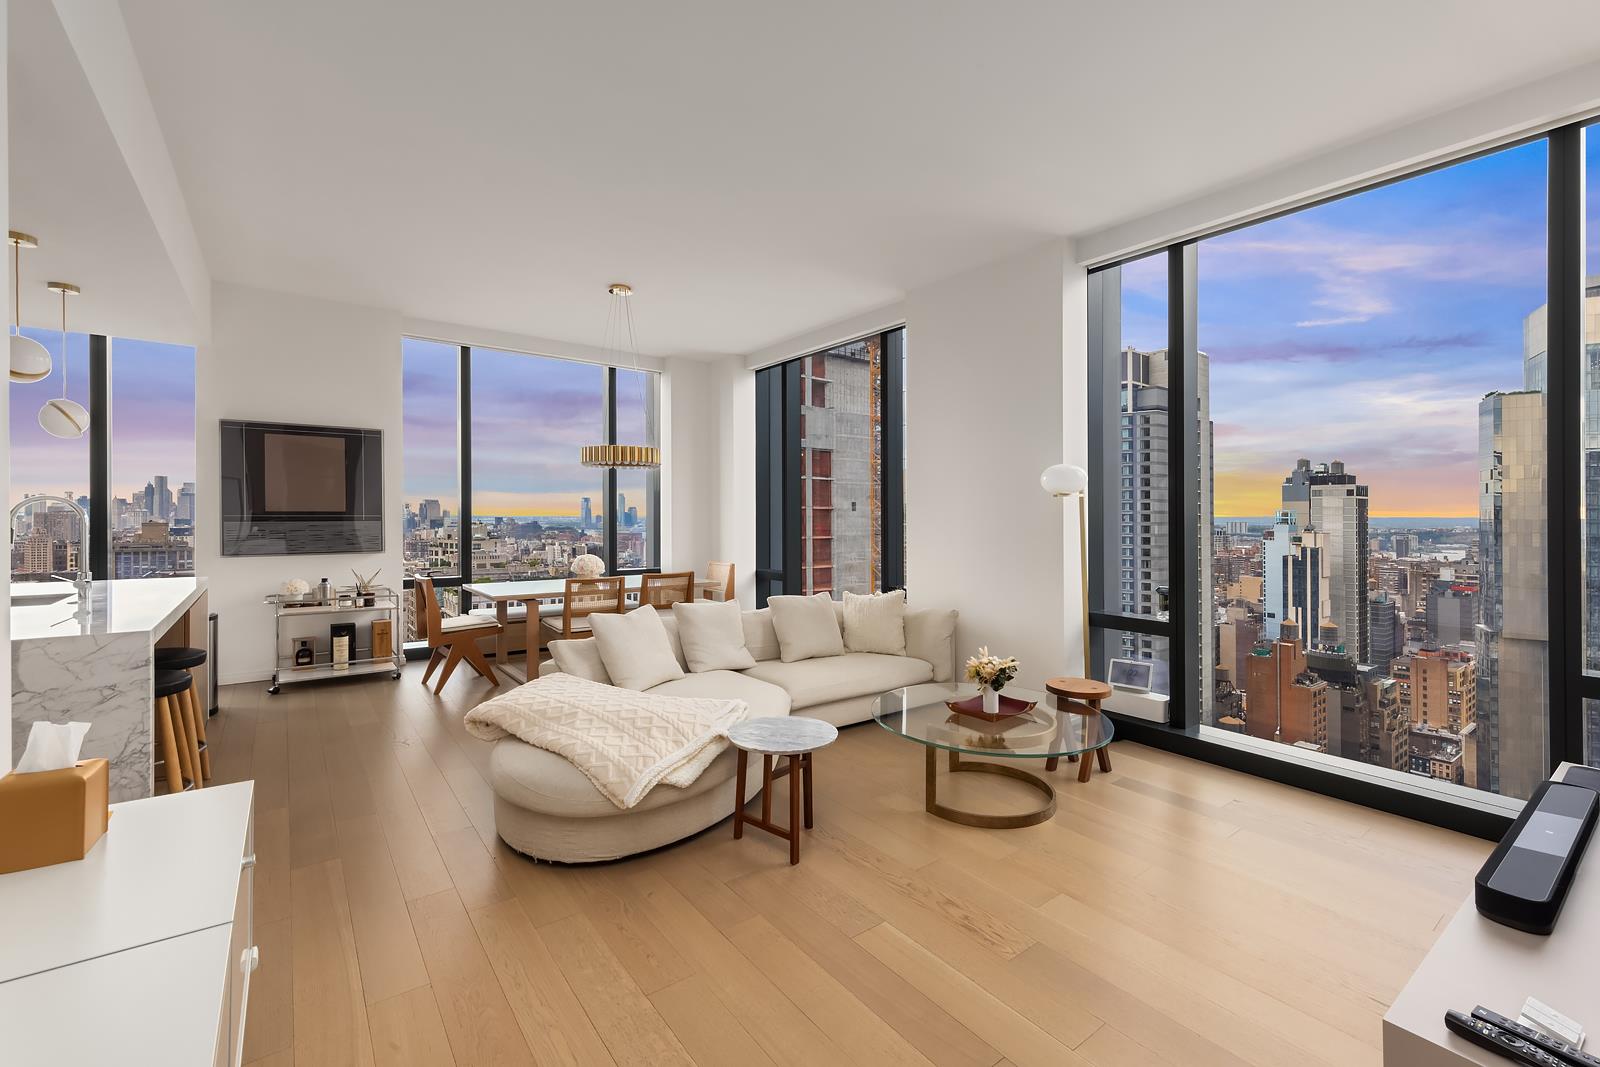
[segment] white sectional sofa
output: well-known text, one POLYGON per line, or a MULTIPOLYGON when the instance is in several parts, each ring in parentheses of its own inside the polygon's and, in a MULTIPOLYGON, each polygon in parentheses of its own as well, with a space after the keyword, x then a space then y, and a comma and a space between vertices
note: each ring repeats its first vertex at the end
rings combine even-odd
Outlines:
MULTIPOLYGON (((497 742, 489 758, 498 833, 511 847, 536 858, 566 862, 586 862, 612 859, 656 848, 698 832, 732 815, 734 800, 735 752, 728 750, 688 789, 658 785, 635 808, 620 811, 563 757, 508 737, 497 742)), ((955 611, 909 608, 905 614, 906 656, 861 652, 782 662, 778 637, 767 609, 742 613, 745 645, 757 663, 748 669, 689 673, 645 690, 666 695, 737 698, 748 702, 753 717, 801 714, 842 726, 869 720, 874 697, 888 690, 922 682, 951 680, 955 670, 955 611)), ((561 671, 611 685, 594 639, 551 642, 552 659, 540 665, 541 676, 561 671)), ((672 615, 664 612, 661 617, 681 668, 689 670, 672 615)), ((746 800, 760 792, 759 774, 750 780, 746 800)))

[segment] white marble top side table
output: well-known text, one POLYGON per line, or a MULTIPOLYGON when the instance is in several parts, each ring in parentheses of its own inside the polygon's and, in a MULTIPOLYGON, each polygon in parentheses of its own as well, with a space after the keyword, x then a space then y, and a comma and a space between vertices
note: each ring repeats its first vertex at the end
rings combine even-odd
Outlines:
POLYGON ((742 838, 745 824, 764 830, 790 842, 790 865, 798 864, 800 855, 801 804, 803 799, 803 825, 807 830, 813 827, 813 752, 833 742, 839 736, 836 727, 820 720, 801 717, 770 717, 746 721, 730 728, 727 736, 737 750, 737 770, 733 834, 735 839, 742 838), (744 813, 748 756, 752 751, 761 754, 763 762, 762 814, 759 820, 744 813), (790 821, 786 828, 772 822, 772 790, 775 777, 789 776, 790 821), (786 765, 774 772, 774 757, 785 757, 786 765))

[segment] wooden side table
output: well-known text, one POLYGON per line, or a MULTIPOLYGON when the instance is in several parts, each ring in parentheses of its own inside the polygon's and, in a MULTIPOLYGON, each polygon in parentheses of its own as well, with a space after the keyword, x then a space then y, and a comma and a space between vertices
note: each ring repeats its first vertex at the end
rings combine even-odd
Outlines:
POLYGON ((771 717, 747 721, 731 727, 726 735, 737 750, 736 796, 733 817, 733 837, 742 838, 746 823, 790 842, 790 865, 799 863, 802 800, 804 828, 813 827, 813 752, 833 742, 839 734, 835 727, 820 720, 801 717, 771 717), (761 753, 763 761, 762 816, 757 820, 744 814, 746 791, 748 755, 752 752, 761 753), (789 776, 789 825, 783 828, 772 821, 772 791, 775 778, 789 776), (774 757, 786 757, 786 766, 774 771, 774 757))
MULTIPOLYGON (((1100 730, 1101 701, 1112 694, 1112 687, 1107 683, 1092 679, 1069 677, 1059 677, 1048 680, 1045 689, 1052 697, 1058 713, 1085 717, 1084 728, 1086 732, 1100 730)), ((1112 771, 1108 746, 1102 745, 1095 750, 1094 760, 1089 759, 1087 752, 1079 761, 1079 782, 1090 782, 1096 761, 1102 773, 1112 771)), ((1059 758, 1053 757, 1046 761, 1046 771, 1054 771, 1059 765, 1059 758)))

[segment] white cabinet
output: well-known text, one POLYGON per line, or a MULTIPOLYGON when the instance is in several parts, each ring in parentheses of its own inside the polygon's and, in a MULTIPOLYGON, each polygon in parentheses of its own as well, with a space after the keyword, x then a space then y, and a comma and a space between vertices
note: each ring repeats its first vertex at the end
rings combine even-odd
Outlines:
POLYGON ((253 784, 243 783, 113 805, 109 831, 83 861, 0 876, 0 1058, 9 1063, 92 1064, 239 1065, 242 1061, 244 1026, 255 951, 253 932, 253 784))

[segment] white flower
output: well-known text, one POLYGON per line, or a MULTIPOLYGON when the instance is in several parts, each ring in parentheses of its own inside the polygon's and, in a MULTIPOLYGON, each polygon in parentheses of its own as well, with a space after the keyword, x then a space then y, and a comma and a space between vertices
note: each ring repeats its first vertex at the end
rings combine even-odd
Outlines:
POLYGON ((596 578, 606 573, 603 561, 595 555, 586 553, 573 559, 570 569, 573 576, 581 578, 596 578))

